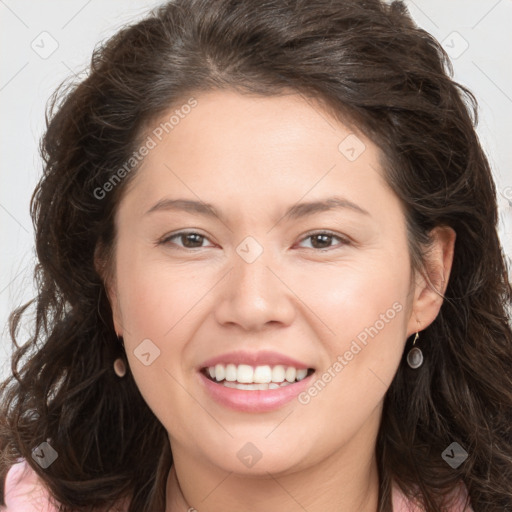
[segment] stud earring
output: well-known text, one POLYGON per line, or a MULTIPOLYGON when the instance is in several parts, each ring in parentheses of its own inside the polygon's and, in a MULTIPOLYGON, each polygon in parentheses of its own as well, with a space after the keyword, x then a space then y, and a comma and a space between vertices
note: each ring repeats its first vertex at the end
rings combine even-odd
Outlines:
POLYGON ((121 358, 117 358, 114 362, 113 366, 114 368, 114 372, 115 372, 117 376, 121 378, 125 376, 126 372, 126 367, 124 362, 121 358))
MULTIPOLYGON (((113 366, 114 368, 114 372, 115 372, 117 376, 121 378, 125 376, 126 372, 126 366, 122 358, 117 358, 114 362, 113 366)), ((122 336, 118 335, 118 341, 120 342, 124 350, 124 342, 122 336)))
POLYGON ((420 367, 423 363, 424 359, 422 351, 419 347, 414 346, 419 336, 418 332, 417 332, 413 341, 413 347, 409 351, 407 355, 407 363, 412 369, 416 369, 420 367))

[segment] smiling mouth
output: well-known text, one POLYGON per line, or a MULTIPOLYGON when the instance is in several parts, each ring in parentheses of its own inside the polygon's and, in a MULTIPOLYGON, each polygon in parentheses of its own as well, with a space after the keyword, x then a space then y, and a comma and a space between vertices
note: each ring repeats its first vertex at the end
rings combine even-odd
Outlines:
POLYGON ((206 378, 215 383, 229 388, 252 391, 261 390, 261 391, 268 390, 277 389, 297 383, 313 374, 315 370, 312 368, 301 370, 297 370, 292 367, 281 367, 273 368, 269 373, 268 369, 260 371, 259 374, 253 369, 253 374, 247 373, 242 369, 239 374, 232 368, 226 371, 224 368, 216 369, 216 367, 202 368, 200 371, 206 378))

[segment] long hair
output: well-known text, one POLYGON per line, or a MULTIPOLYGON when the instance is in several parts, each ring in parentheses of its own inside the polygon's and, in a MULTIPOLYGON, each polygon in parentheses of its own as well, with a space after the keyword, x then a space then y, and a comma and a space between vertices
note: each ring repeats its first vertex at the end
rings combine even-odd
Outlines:
POLYGON ((462 480, 476 512, 501 512, 512 509, 512 333, 508 315, 512 297, 503 251, 498 238, 496 192, 489 164, 476 135, 477 103, 470 91, 453 81, 450 61, 437 40, 413 23, 403 3, 374 0, 176 0, 154 10, 144 20, 126 27, 95 49, 87 78, 57 89, 47 109, 47 129, 40 146, 45 168, 31 201, 38 260, 35 272, 38 296, 10 314, 10 331, 15 347, 12 359, 12 376, 0 385, 0 483, 15 460, 24 457, 65 511, 109 508, 120 499, 130 499, 129 512, 151 512, 164 510, 165 481, 173 459, 167 434, 142 397, 128 368, 125 379, 118 379, 112 370, 113 359, 125 355, 116 335, 104 282, 115 250, 114 214, 125 189, 137 171, 137 164, 105 194, 104 184, 113 183, 161 114, 208 90, 222 89, 273 97, 290 90, 316 101, 343 123, 355 126, 380 148, 386 180, 404 206, 411 263, 418 273, 423 269, 430 230, 439 225, 451 226, 457 233, 452 271, 439 315, 421 336, 426 363, 414 372, 403 360, 386 395, 376 451, 380 476, 379 512, 391 511, 391 486, 393 481, 409 496, 418 495, 427 512, 441 512, 444 497, 462 480), (31 458, 32 450, 46 440, 59 456, 45 471, 31 458), (469 453, 465 462, 453 469, 440 454, 455 441, 469 453), (29 338, 18 344, 20 323, 32 311, 36 322, 29 338), (102 270, 95 261, 107 262, 102 270))

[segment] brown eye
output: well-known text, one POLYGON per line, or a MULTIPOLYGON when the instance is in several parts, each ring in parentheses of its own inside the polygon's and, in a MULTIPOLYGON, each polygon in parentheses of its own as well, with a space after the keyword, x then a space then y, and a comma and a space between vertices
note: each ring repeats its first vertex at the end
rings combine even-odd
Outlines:
POLYGON ((329 232, 318 232, 310 234, 306 237, 302 239, 302 241, 306 240, 311 239, 312 243, 310 248, 322 250, 323 249, 328 249, 332 247, 332 241, 335 239, 339 240, 342 243, 337 245, 344 245, 349 244, 347 240, 339 236, 329 232))
POLYGON ((206 247, 202 245, 207 238, 199 233, 191 231, 185 231, 164 238, 160 243, 164 245, 169 244, 177 245, 182 248, 188 249, 192 249, 206 247), (177 244, 172 240, 179 240, 182 244, 177 244))
POLYGON ((183 234, 179 235, 179 239, 182 241, 184 246, 188 248, 197 247, 203 246, 202 245, 202 241, 203 243, 204 238, 203 236, 195 233, 190 233, 188 234, 183 234))

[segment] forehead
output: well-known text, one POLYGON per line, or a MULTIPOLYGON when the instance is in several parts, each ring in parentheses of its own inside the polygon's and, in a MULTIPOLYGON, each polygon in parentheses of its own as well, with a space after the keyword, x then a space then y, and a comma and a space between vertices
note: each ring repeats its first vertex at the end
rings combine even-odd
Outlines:
POLYGON ((158 142, 168 143, 176 145, 186 140, 188 148, 194 141, 205 149, 212 149, 210 145, 223 147, 231 146, 231 151, 236 153, 238 148, 244 149, 244 153, 256 154, 260 157, 265 156, 257 153, 260 146, 281 148, 284 152, 291 145, 297 151, 297 145, 313 145, 318 151, 336 148, 339 137, 351 132, 345 124, 335 120, 321 107, 318 101, 293 92, 276 96, 264 96, 244 94, 229 90, 222 91, 216 90, 204 93, 195 98, 196 106, 192 109, 188 109, 185 103, 175 105, 154 122, 155 126, 151 133, 155 132, 158 142), (175 116, 183 111, 183 115, 175 116), (238 147, 235 142, 242 145, 238 147))
MULTIPOLYGON (((316 101, 296 93, 266 97, 217 90, 204 93, 194 97, 194 108, 190 107, 186 101, 176 104, 146 127, 144 136, 151 138, 153 147, 143 159, 141 170, 150 169, 164 165, 174 168, 186 166, 188 175, 208 169, 218 175, 222 171, 224 178, 235 179, 235 175, 225 176, 229 170, 239 176, 243 174, 261 178, 271 170, 274 179, 286 175, 292 166, 295 176, 303 166, 314 167, 316 171, 326 170, 339 162, 338 171, 347 167, 357 168, 356 161, 362 153, 366 153, 365 161, 372 164, 375 169, 379 167, 379 151, 365 136, 331 117, 316 101)), ((140 172, 142 178, 148 173, 140 172)))
POLYGON ((290 204, 303 198, 311 201, 338 194, 351 201, 360 203, 364 196, 371 197, 386 194, 392 199, 392 194, 384 180, 380 164, 380 150, 362 134, 334 119, 315 102, 297 93, 269 97, 246 95, 231 91, 211 91, 194 97, 195 107, 180 109, 179 103, 165 112, 148 127, 144 136, 152 140, 152 148, 145 157, 130 187, 134 187, 132 202, 137 209, 149 207, 167 195, 218 204, 222 201, 238 202, 239 198, 251 199, 252 205, 262 211, 273 202, 280 207, 282 203, 290 204))

